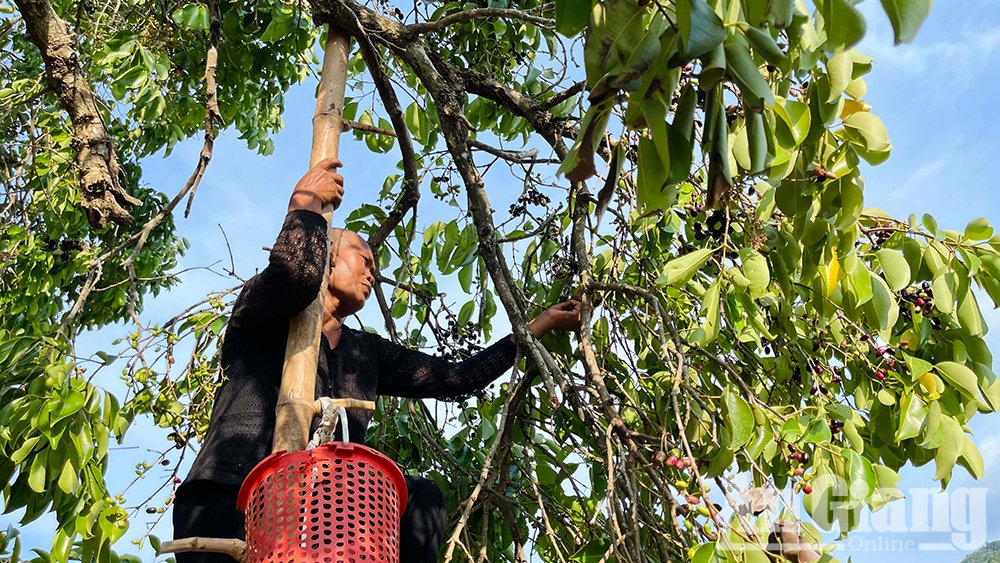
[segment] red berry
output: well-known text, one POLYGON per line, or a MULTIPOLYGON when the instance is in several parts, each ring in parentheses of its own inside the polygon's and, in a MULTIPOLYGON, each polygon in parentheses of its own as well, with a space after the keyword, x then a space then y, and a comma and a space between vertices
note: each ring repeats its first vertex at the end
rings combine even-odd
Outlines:
POLYGON ((671 455, 667 458, 666 463, 673 466, 676 465, 677 459, 676 455, 671 455))
POLYGON ((700 503, 700 499, 699 498, 692 495, 686 495, 686 501, 690 504, 694 504, 696 505, 700 503))
POLYGON ((173 483, 175 484, 179 484, 181 481, 181 479, 177 477, 174 477, 172 480, 173 483))
POLYGON ((821 364, 817 364, 814 366, 814 370, 816 374, 821 374, 824 372, 824 368, 821 364))
POLYGON ((875 376, 880 380, 884 380, 886 377, 886 372, 883 370, 877 370, 875 376))
POLYGON ((811 486, 807 485, 804 485, 806 486, 803 486, 802 490, 805 494, 809 494, 813 491, 812 490, 811 486))

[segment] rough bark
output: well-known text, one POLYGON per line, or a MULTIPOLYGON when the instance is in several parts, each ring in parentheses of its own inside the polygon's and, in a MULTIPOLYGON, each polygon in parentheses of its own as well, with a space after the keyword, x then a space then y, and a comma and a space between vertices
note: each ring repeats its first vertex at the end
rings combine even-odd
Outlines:
POLYGON ((142 203, 127 193, 119 181, 119 166, 114 150, 113 141, 100 115, 95 97, 82 72, 75 49, 75 41, 67 23, 58 16, 47 0, 14 0, 27 27, 29 40, 39 48, 43 58, 49 87, 58 97, 62 108, 69 115, 73 128, 73 145, 77 152, 76 158, 81 192, 81 203, 92 227, 104 228, 109 220, 119 224, 127 224, 132 218, 126 206, 142 203))

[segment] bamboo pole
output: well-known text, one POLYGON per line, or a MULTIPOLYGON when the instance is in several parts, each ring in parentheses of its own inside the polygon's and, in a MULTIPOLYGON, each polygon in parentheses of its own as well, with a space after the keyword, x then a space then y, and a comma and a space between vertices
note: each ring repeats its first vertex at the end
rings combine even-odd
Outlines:
MULTIPOLYGON (((328 282, 329 248, 326 253, 323 282, 318 296, 308 307, 291 319, 278 402, 276 409, 276 422, 272 451, 296 451, 306 448, 310 426, 314 415, 315 382, 324 312, 323 299, 328 282)), ((310 167, 324 159, 338 157, 339 141, 343 126, 341 115, 345 95, 349 37, 330 28, 325 50, 316 108, 313 120, 313 134, 310 167)), ((332 220, 333 207, 325 207, 322 212, 329 225, 332 220)))

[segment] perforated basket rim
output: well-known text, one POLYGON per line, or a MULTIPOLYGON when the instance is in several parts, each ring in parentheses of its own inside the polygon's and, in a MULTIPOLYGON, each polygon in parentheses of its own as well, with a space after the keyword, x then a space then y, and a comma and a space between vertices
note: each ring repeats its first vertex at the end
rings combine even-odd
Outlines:
POLYGON ((398 500, 397 513, 401 518, 405 508, 408 496, 407 486, 402 472, 393 460, 384 454, 372 448, 360 444, 337 442, 332 442, 310 449, 292 452, 282 451, 276 452, 265 458, 252 469, 241 486, 237 500, 238 510, 245 511, 249 503, 251 494, 257 485, 273 472, 290 464, 315 462, 326 459, 332 460, 344 457, 355 460, 362 460, 375 466, 386 474, 396 486, 398 500))

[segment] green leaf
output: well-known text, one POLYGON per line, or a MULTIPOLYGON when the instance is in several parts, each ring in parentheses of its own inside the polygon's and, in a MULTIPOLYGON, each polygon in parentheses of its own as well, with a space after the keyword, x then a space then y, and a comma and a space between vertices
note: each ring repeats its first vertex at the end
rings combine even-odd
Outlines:
POLYGON ((955 273, 942 268, 940 272, 935 276, 932 283, 932 287, 934 294, 934 298, 933 302, 935 307, 944 314, 951 314, 954 310, 955 299, 954 295, 957 288, 957 281, 955 273))
POLYGON ((720 330, 721 319, 720 302, 721 284, 722 286, 723 276, 718 276, 709 288, 704 294, 700 313, 705 316, 705 321, 699 328, 694 331, 690 338, 694 342, 698 343, 702 346, 706 346, 717 338, 720 330))
MULTIPOLYGON (((701 545, 695 552, 691 560, 692 563, 714 563, 720 559, 716 557, 716 544, 713 542, 701 545)), ((597 554, 599 559, 601 554, 597 554)))
POLYGON ((871 300, 874 296, 872 276, 866 265, 853 254, 850 254, 845 261, 845 269, 847 273, 847 279, 850 289, 856 300, 856 306, 860 307, 871 300))
MULTIPOLYGON (((669 152, 662 156, 653 140, 643 136, 639 141, 638 158, 638 175, 636 187, 636 196, 640 204, 647 210, 667 209, 675 202, 677 193, 676 189, 667 189, 667 184, 669 168, 669 152)), ((659 127, 665 129, 665 124, 659 123, 659 127)))
POLYGON ((792 24, 792 20, 797 11, 795 7, 795 0, 771 0, 769 7, 768 19, 776 28, 783 29, 788 27, 792 24))
POLYGON ((727 35, 721 19, 704 0, 678 0, 676 4, 677 22, 679 28, 684 57, 688 59, 698 57, 707 53, 725 40, 727 35))
POLYGON ((426 113, 422 107, 414 101, 405 109, 405 119, 408 127, 416 140, 423 144, 427 144, 430 132, 430 125, 427 118, 426 113))
POLYGON ((844 457, 845 471, 843 476, 848 484, 850 500, 857 502, 866 501, 875 490, 877 484, 875 472, 870 462, 853 450, 845 449, 841 451, 844 457))
POLYGON ((555 5, 555 22, 556 31, 568 37, 574 36, 578 33, 587 25, 591 10, 591 0, 556 0, 555 5))
POLYGON ((959 389, 965 395, 974 399, 980 399, 980 395, 978 387, 978 379, 975 373, 969 368, 962 364, 950 361, 936 363, 935 370, 948 382, 955 388, 959 389))
POLYGON ((171 16, 172 20, 178 25, 194 29, 208 30, 210 26, 210 20, 208 10, 206 6, 199 3, 189 3, 173 12, 171 16))
POLYGON ((464 326, 471 319, 474 312, 475 306, 475 301, 470 301, 465 303, 459 312, 457 321, 459 326, 464 326))
POLYGON ((896 432, 895 439, 897 443, 907 439, 917 437, 923 425, 927 415, 927 411, 921 399, 917 396, 913 394, 905 394, 900 401, 900 410, 901 414, 899 426, 896 432))
POLYGON ((920 358, 903 353, 903 357, 911 376, 911 381, 915 381, 928 372, 933 368, 932 364, 920 358))
POLYGON ((786 54, 778 47, 777 43, 770 33, 752 25, 744 30, 744 34, 753 47, 755 52, 759 55, 766 61, 776 66, 780 66, 784 64, 786 60, 786 54))
POLYGON ((960 455, 960 463, 969 471, 970 475, 976 479, 980 479, 984 476, 985 470, 983 457, 974 443, 967 434, 964 438, 964 443, 962 451, 960 455))
POLYGON ((912 42, 923 23, 926 19, 933 4, 933 0, 881 0, 883 8, 891 23, 894 33, 894 40, 896 45, 912 42))
POLYGON ((957 316, 960 323, 972 336, 983 336, 987 331, 987 327, 976 298, 974 291, 970 288, 965 294, 958 304, 957 316))
POLYGON ((888 132, 880 118, 869 112, 855 112, 843 120, 846 132, 851 141, 869 151, 878 153, 887 152, 892 149, 888 137, 888 132))
POLYGON ((825 46, 827 50, 837 52, 852 47, 862 39, 866 30, 866 24, 864 18, 848 0, 825 0, 822 4, 823 27, 827 35, 825 46))
POLYGON ((893 291, 899 291, 906 288, 910 285, 911 277, 910 269, 903 255, 895 250, 883 248, 876 253, 886 279, 893 291))
POLYGON ((469 263, 462 267, 458 273, 458 277, 462 288, 467 294, 471 291, 473 264, 469 263))
POLYGON ((745 102, 750 106, 761 110, 765 105, 769 106, 774 105, 775 99, 770 87, 761 74, 748 49, 745 45, 731 39, 726 41, 724 48, 725 52, 727 68, 730 75, 739 86, 745 102))
POLYGON ((771 133, 765 121, 763 114, 751 110, 746 117, 746 128, 750 157, 750 164, 749 171, 754 174, 765 170, 773 156, 773 142, 771 138, 771 133))
POLYGON ((751 407, 738 393, 735 389, 727 386, 724 396, 726 408, 726 414, 732 434, 732 441, 729 449, 739 449, 746 445, 753 436, 755 421, 751 407))
POLYGON ((811 127, 811 114, 808 105, 800 102, 779 98, 773 108, 774 113, 778 118, 775 129, 776 138, 781 146, 789 149, 798 147, 805 139, 811 127))
POLYGON ((964 235, 967 239, 974 240, 988 240, 993 236, 994 230, 989 224, 988 219, 980 217, 969 222, 965 229, 964 235))
POLYGON ((869 501, 871 506, 872 510, 877 510, 886 504, 895 500, 904 498, 904 496, 898 488, 898 483, 901 479, 897 472, 888 467, 876 464, 872 464, 876 476, 877 484, 877 488, 869 501))
POLYGON ((884 280, 879 276, 871 274, 871 284, 873 296, 872 300, 869 304, 870 310, 874 317, 870 320, 882 331, 886 331, 895 325, 898 317, 899 309, 894 295, 884 280))
POLYGON ((28 482, 30 489, 37 493, 41 493, 45 492, 47 469, 47 456, 44 450, 33 458, 29 471, 28 482))
POLYGON ((66 460, 62 467, 58 481, 59 488, 64 492, 68 494, 74 493, 79 485, 79 480, 77 472, 70 461, 71 460, 66 460))
POLYGON ((850 51, 837 54, 827 60, 826 65, 829 78, 830 87, 830 91, 827 102, 832 102, 840 98, 846 88, 853 78, 853 57, 850 51))
POLYGON ((758 298, 766 294, 770 281, 770 273, 766 258, 761 253, 749 248, 742 248, 739 252, 741 259, 743 272, 750 283, 750 293, 754 298, 758 298))
POLYGON ((936 468, 934 479, 941 480, 945 483, 949 480, 955 464, 965 448, 965 435, 959 422, 950 416, 942 416, 940 429, 942 441, 935 455, 936 468))
POLYGON ((76 413, 85 405, 86 401, 84 395, 80 392, 72 389, 69 393, 59 396, 56 409, 52 419, 53 424, 76 413))
POLYGON ((653 66, 660 54, 660 34, 667 25, 662 16, 648 7, 626 0, 607 0, 594 6, 584 48, 584 61, 587 79, 591 87, 589 98, 592 102, 602 100, 653 66))
POLYGON ((706 248, 696 250, 670 260, 664 267, 660 275, 657 280, 657 285, 678 287, 687 284, 704 264, 710 259, 714 252, 713 248, 706 248))
POLYGON ((832 433, 826 420, 818 418, 811 420, 802 438, 802 443, 824 443, 829 442, 832 438, 832 433))

